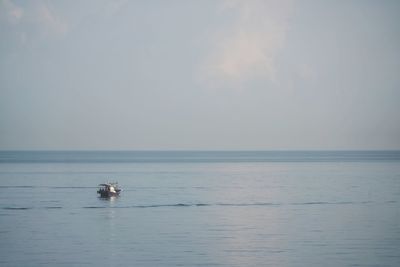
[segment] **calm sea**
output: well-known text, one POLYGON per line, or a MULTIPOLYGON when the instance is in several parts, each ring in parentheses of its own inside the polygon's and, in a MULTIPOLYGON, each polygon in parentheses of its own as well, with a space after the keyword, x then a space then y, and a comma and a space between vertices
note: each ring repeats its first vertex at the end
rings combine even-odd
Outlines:
POLYGON ((400 266, 400 151, 365 151, 227 152, 152 151, 142 152, 20 152, 2 151, 0 155, 0 266, 304 266, 400 266), (97 185, 108 181, 117 181, 124 190, 118 199, 99 199, 96 193, 97 185))

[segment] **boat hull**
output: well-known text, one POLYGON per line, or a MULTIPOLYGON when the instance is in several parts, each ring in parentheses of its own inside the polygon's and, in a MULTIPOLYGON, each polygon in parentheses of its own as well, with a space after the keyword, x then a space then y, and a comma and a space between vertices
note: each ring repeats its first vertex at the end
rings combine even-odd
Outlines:
POLYGON ((120 191, 114 192, 112 192, 104 190, 98 190, 97 193, 101 196, 99 197, 106 198, 119 196, 120 191))

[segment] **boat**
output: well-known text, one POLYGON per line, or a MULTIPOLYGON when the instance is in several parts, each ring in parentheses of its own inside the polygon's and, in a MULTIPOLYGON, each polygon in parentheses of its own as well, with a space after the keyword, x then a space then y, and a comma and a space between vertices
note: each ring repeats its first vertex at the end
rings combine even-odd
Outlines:
POLYGON ((122 191, 119 187, 117 182, 112 183, 111 182, 107 183, 99 184, 99 188, 100 187, 97 192, 99 195, 100 193, 100 197, 107 198, 112 197, 119 196, 120 192, 122 191))

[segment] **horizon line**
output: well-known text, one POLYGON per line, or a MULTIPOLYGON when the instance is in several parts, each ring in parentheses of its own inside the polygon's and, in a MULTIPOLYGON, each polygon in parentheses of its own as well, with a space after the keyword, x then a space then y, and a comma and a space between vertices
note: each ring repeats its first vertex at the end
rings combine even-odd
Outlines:
POLYGON ((0 149, 0 152, 382 152, 386 151, 395 152, 400 152, 400 149, 0 149))

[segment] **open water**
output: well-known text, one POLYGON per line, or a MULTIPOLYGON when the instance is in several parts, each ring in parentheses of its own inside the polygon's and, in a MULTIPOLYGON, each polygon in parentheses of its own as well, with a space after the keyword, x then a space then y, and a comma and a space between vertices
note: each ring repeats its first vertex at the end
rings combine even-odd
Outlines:
POLYGON ((0 155, 0 266, 389 266, 400 266, 400 151, 272 152, 156 152, 12 152, 2 151, 0 155), (97 184, 116 180, 124 190, 119 198, 101 199, 96 195, 97 184))

